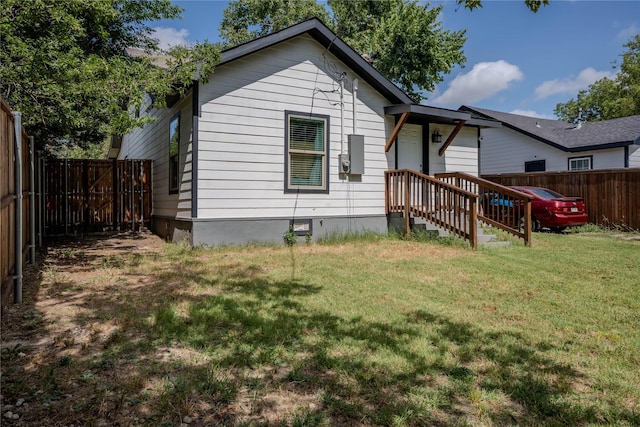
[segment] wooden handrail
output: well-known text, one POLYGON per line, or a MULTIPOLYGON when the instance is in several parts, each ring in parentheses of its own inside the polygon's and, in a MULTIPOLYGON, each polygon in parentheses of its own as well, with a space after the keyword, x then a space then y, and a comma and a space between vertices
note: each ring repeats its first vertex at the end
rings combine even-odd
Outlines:
POLYGON ((478 195, 480 202, 478 208, 478 219, 488 224, 496 227, 523 239, 526 246, 531 246, 531 201, 534 197, 499 184, 462 172, 436 174, 435 178, 472 192, 478 195))
POLYGON ((386 214, 393 212, 402 212, 404 216, 406 237, 410 234, 409 224, 410 216, 420 217, 433 224, 437 225, 454 234, 469 241, 473 249, 477 248, 477 211, 478 195, 451 184, 427 175, 411 170, 404 169, 385 171, 385 204, 386 214))

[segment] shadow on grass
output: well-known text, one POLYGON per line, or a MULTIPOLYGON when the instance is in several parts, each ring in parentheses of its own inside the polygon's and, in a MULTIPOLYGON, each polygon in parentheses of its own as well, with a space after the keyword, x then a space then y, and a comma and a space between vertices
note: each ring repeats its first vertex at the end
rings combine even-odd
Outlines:
MULTIPOLYGON (((380 322, 338 316, 330 309, 310 309, 306 302, 322 294, 322 286, 294 280, 272 281, 259 265, 251 263, 213 263, 207 258, 177 256, 169 268, 160 268, 145 274, 143 283, 135 267, 158 259, 158 254, 119 254, 110 258, 127 281, 118 292, 103 292, 85 300, 75 322, 86 327, 107 318, 116 326, 105 341, 97 339, 71 353, 65 343, 51 346, 45 354, 20 356, 2 353, 6 369, 3 376, 3 403, 25 398, 34 412, 21 417, 22 426, 37 421, 41 425, 97 425, 104 421, 111 425, 179 425, 188 416, 196 420, 190 425, 431 425, 450 426, 471 423, 538 425, 576 425, 605 422, 639 424, 639 414, 620 408, 606 414, 582 401, 572 386, 585 380, 574 368, 556 362, 549 352, 555 349, 552 343, 532 341, 515 331, 491 331, 424 310, 410 311, 399 321, 380 322), (183 292, 189 282, 208 292, 196 293, 183 292)), ((60 282, 59 291, 65 291, 70 283, 60 282)), ((97 258, 86 262, 95 266, 97 258)))

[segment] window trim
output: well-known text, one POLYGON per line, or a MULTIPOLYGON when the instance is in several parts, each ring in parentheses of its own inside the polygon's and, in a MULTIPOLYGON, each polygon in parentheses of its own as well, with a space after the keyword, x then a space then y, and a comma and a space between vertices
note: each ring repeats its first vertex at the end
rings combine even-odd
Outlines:
POLYGON ((179 193, 180 182, 179 175, 179 162, 180 156, 181 134, 181 122, 180 111, 172 115, 169 124, 168 168, 168 186, 169 194, 175 194, 179 193), (178 149, 177 153, 173 155, 171 153, 172 125, 177 118, 178 149), (172 167, 175 163, 175 178, 173 175, 173 171, 172 167), (175 186, 172 186, 172 181, 176 180, 175 186))
POLYGON ((593 155, 585 155, 587 156, 569 157, 568 160, 568 171, 579 171, 592 170, 593 168, 593 155), (571 166, 572 160, 588 160, 589 162, 589 167, 586 169, 572 169, 571 166))
POLYGON ((330 116, 327 115, 299 112, 285 110, 285 122, 284 131, 285 135, 284 156, 284 193, 306 193, 329 194, 330 180, 330 116), (290 185, 290 157, 289 146, 290 122, 291 118, 313 119, 324 122, 324 147, 323 184, 322 188, 308 188, 304 186, 294 185, 290 185))
POLYGON ((536 172, 542 172, 546 171, 546 159, 542 159, 544 160, 525 161, 525 173, 536 172), (541 170, 536 170, 530 171, 532 170, 527 170, 528 166, 530 166, 534 164, 541 164, 543 169, 541 170))

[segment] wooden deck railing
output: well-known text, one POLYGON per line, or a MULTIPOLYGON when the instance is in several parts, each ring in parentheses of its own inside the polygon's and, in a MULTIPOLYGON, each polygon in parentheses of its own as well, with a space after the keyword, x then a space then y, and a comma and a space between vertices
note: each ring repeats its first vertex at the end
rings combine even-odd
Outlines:
POLYGON ((478 243, 477 234, 477 207, 478 195, 430 176, 410 170, 391 170, 385 172, 385 209, 387 215, 392 212, 404 212, 405 232, 408 238, 410 231, 410 216, 419 217, 433 224, 437 225, 454 234, 469 241, 470 245, 475 249, 478 243))
POLYGON ((527 246, 531 246, 531 196, 484 179, 460 172, 444 173, 434 175, 437 179, 464 190, 478 195, 479 199, 477 218, 483 222, 503 230, 523 239, 527 246))

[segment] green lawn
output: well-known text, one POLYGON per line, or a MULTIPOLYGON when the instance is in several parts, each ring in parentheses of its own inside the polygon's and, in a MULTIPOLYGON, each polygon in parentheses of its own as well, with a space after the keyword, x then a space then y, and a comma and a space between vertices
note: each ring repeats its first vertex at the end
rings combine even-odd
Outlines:
MULTIPOLYGON (((640 425, 640 238, 601 232, 565 234, 534 233, 533 247, 515 246, 475 251, 461 247, 381 237, 288 247, 256 247, 192 250, 179 245, 166 245, 160 253, 116 255, 109 259, 84 261, 96 274, 79 284, 51 265, 40 286, 44 292, 70 295, 89 288, 91 295, 75 322, 95 331, 86 345, 74 352, 59 352, 54 358, 35 365, 30 374, 40 382, 41 395, 76 393, 77 402, 65 419, 88 425, 94 419, 133 420, 129 425, 179 426, 186 416, 193 425, 392 425, 396 426, 523 425, 640 425), (86 393, 68 391, 69 378, 86 393), (51 385, 52 371, 58 380, 51 385)), ((3 378, 4 393, 19 395, 23 386, 3 378)), ((18 360, 17 356, 4 352, 2 362, 18 360)))

